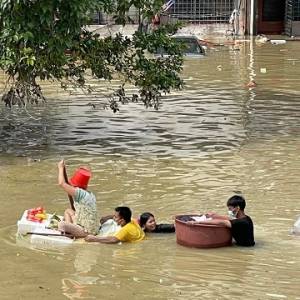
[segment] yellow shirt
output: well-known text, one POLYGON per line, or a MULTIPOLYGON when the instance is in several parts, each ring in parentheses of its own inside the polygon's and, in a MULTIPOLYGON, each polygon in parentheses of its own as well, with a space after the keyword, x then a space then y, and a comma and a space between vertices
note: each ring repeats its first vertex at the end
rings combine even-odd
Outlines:
POLYGON ((129 242, 140 241, 144 239, 145 235, 144 231, 141 228, 136 221, 132 220, 128 223, 119 230, 114 236, 118 239, 123 242, 129 242))

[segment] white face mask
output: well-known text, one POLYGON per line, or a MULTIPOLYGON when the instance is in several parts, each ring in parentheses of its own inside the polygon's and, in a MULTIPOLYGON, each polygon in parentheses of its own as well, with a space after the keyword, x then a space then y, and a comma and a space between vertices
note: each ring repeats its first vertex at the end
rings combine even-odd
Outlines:
POLYGON ((230 219, 236 219, 236 215, 233 211, 229 210, 228 211, 228 215, 230 219))

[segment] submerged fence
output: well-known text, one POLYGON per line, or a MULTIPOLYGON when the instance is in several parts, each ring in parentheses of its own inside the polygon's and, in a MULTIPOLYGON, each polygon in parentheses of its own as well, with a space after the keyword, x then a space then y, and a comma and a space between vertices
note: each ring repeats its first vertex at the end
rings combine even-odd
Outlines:
MULTIPOLYGON (((228 22, 233 11, 238 5, 241 0, 182 0, 168 1, 166 0, 166 3, 173 2, 164 13, 172 17, 182 20, 190 22, 211 23, 228 23, 228 22)), ((113 22, 112 17, 100 12, 93 15, 93 24, 105 24, 113 22)), ((133 23, 138 23, 139 19, 139 13, 137 9, 132 8, 128 14, 133 23)))
POLYGON ((235 7, 235 0, 176 0, 172 8, 169 9, 168 13, 172 16, 182 20, 194 22, 209 23, 221 23, 228 22, 231 15, 235 7))

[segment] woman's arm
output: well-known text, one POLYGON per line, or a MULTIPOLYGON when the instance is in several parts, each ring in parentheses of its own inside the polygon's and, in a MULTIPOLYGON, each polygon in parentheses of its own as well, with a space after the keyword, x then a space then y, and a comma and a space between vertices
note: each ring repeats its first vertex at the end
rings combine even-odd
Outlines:
POLYGON ((219 215, 219 214, 212 212, 208 212, 210 213, 206 213, 205 216, 208 218, 216 219, 229 220, 228 216, 223 215, 219 215))
POLYGON ((153 232, 156 233, 173 233, 175 232, 175 228, 174 224, 158 224, 153 232))
POLYGON ((199 224, 208 225, 222 225, 226 227, 231 228, 231 222, 229 220, 217 219, 211 219, 213 220, 201 221, 197 221, 199 222, 193 221, 189 221, 186 223, 193 225, 199 224))
POLYGON ((74 187, 70 185, 66 182, 64 173, 65 167, 65 165, 64 160, 61 160, 58 164, 58 182, 59 186, 61 186, 68 194, 69 195, 73 197, 75 196, 75 187, 74 187))

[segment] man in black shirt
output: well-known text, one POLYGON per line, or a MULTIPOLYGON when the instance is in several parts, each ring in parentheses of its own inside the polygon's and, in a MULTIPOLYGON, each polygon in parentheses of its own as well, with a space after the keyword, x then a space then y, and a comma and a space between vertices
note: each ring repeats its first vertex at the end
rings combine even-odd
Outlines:
POLYGON ((250 217, 246 215, 244 211, 246 204, 245 200, 242 196, 236 195, 228 199, 227 203, 228 211, 228 217, 219 215, 212 213, 206 214, 207 217, 211 218, 211 220, 204 221, 198 222, 191 221, 188 223, 197 224, 206 224, 223 225, 227 227, 231 228, 232 237, 235 241, 237 245, 244 246, 255 246, 253 223, 250 217))

